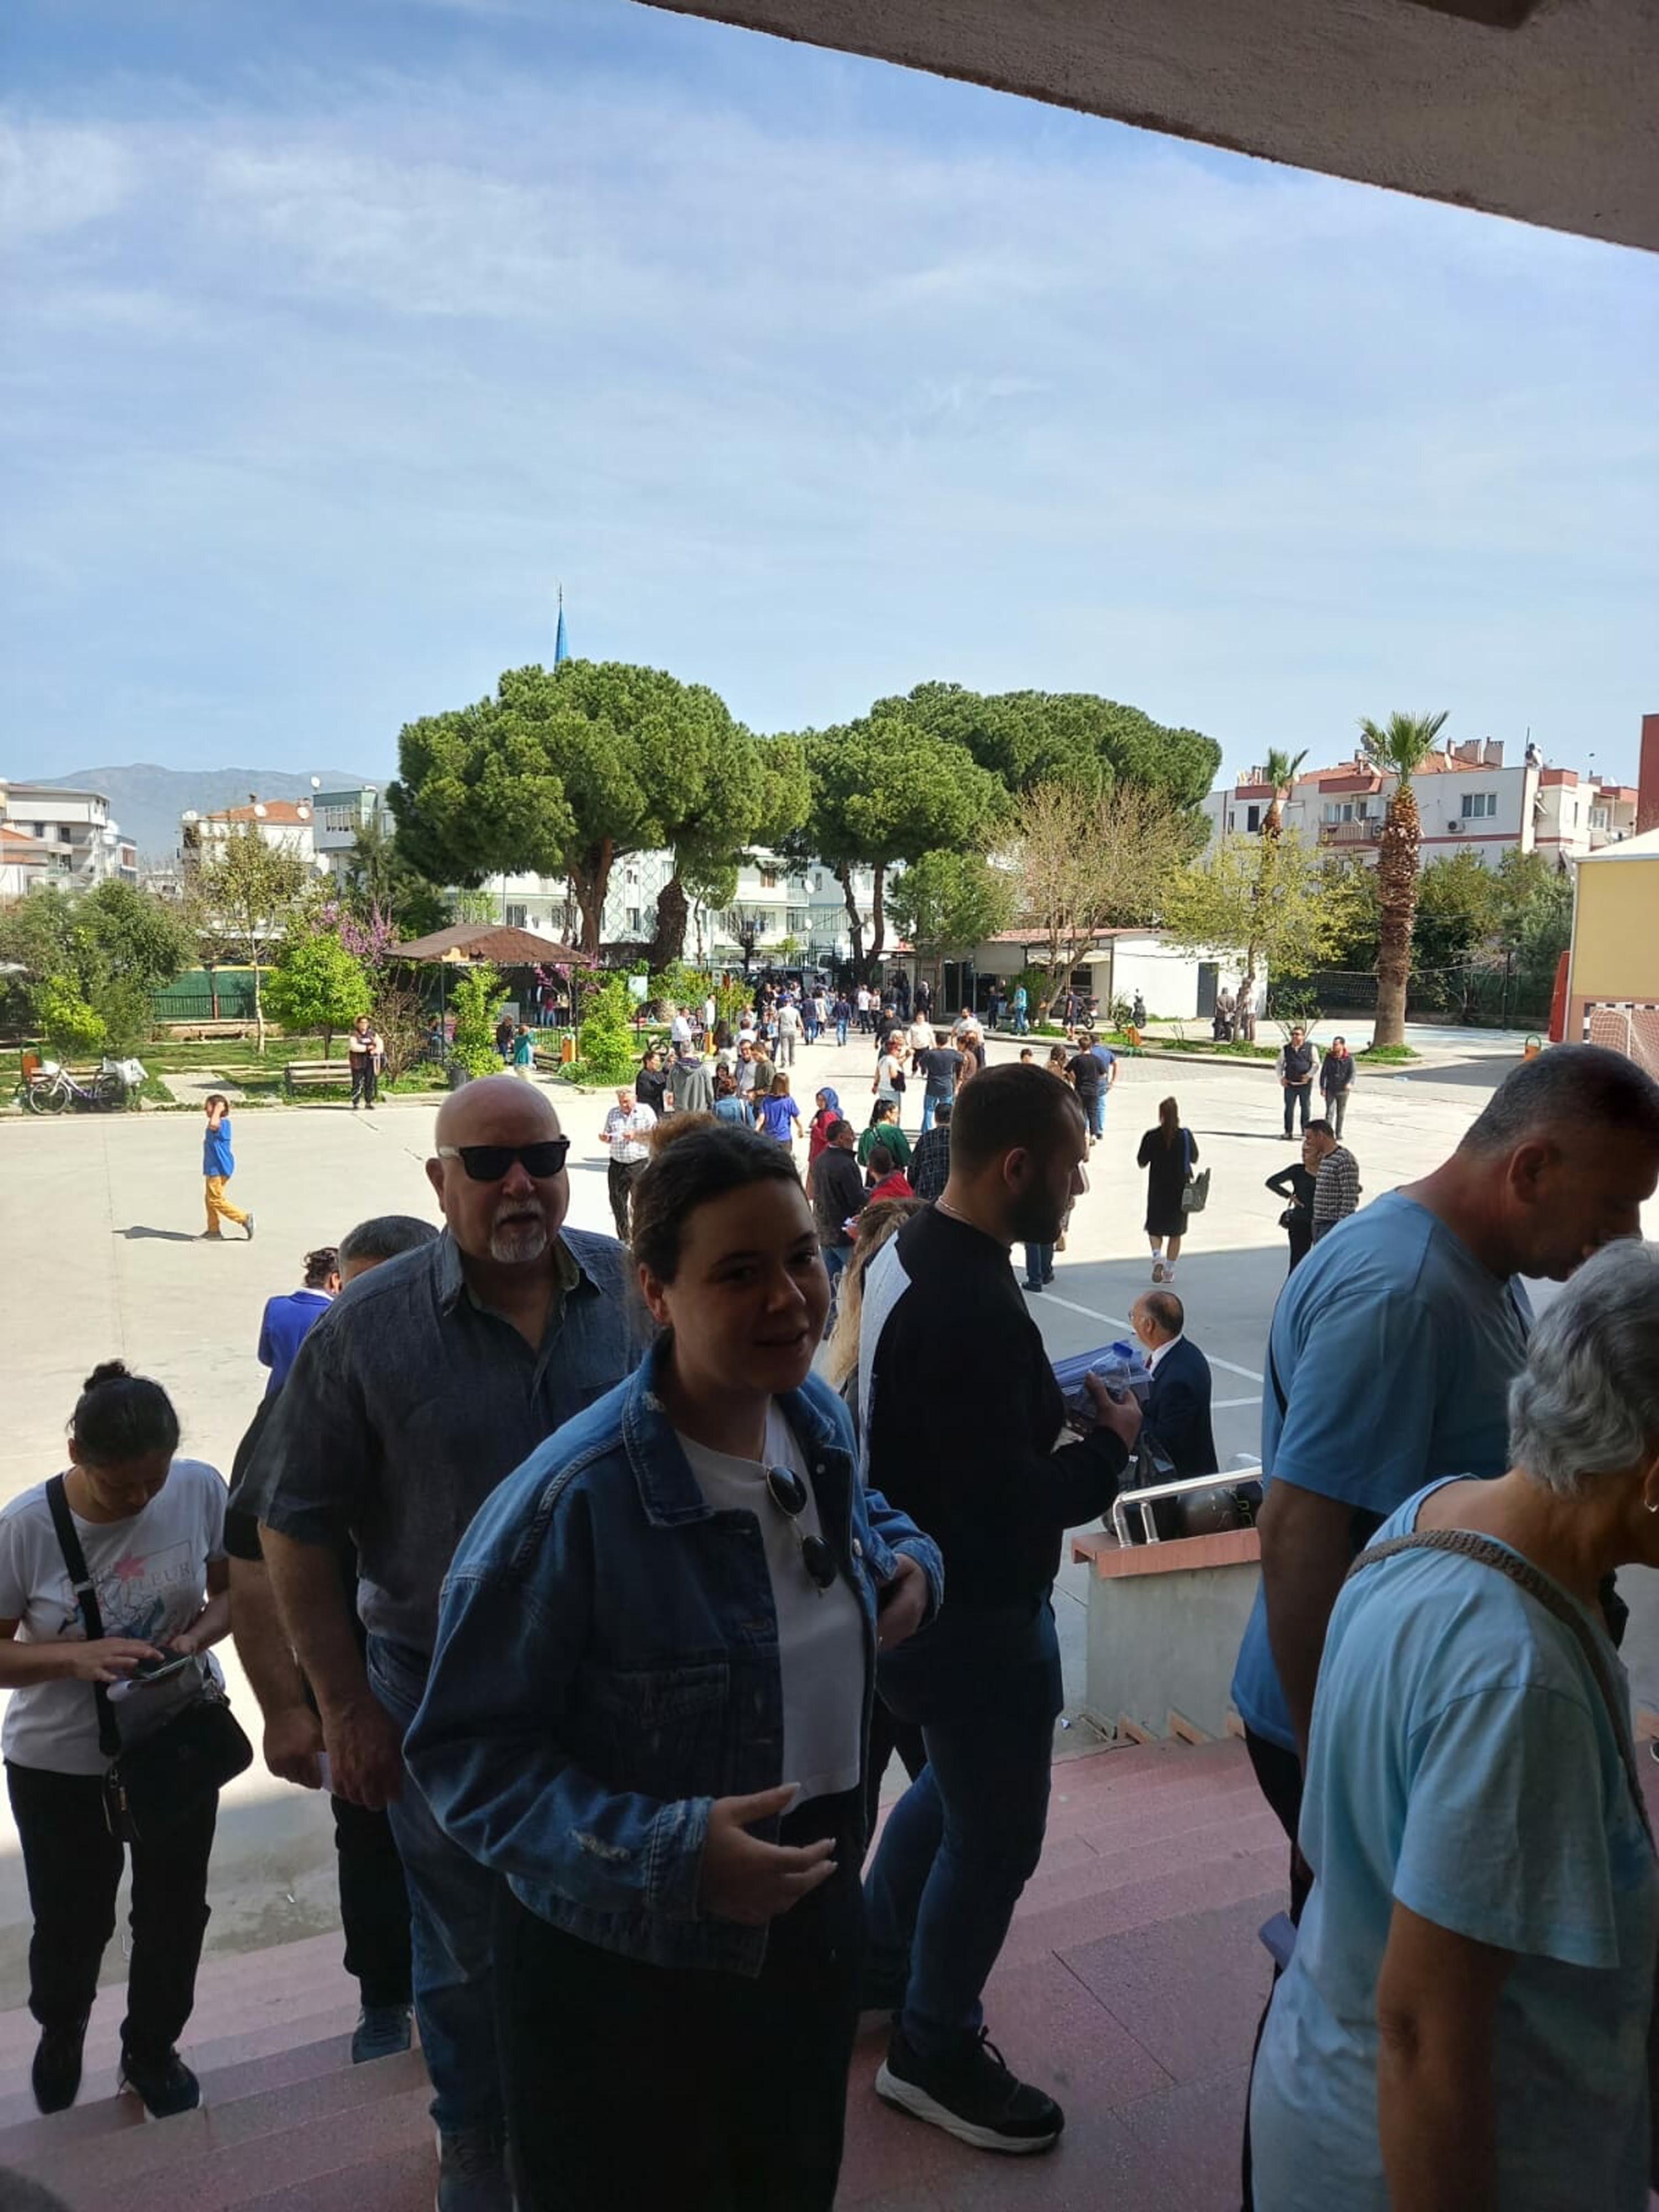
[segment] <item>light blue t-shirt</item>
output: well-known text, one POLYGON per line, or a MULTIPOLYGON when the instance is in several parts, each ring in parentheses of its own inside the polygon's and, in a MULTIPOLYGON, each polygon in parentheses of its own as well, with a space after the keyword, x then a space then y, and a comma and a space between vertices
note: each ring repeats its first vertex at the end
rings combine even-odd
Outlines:
MULTIPOLYGON (((1426 1483, 1451 1475, 1498 1476, 1508 1468, 1508 1387, 1523 1365, 1532 1312, 1518 1281, 1496 1279, 1436 1215, 1397 1191, 1386 1194, 1323 1237, 1290 1277, 1273 1317, 1261 1431, 1263 1484, 1278 1477, 1356 1509, 1355 1552, 1378 1522, 1426 1483)), ((1268 1645, 1264 1597, 1259 1590, 1237 1662, 1231 1695, 1241 1717, 1255 1733, 1292 1751, 1297 1746, 1268 1645)))
MULTIPOLYGON (((1647 2212, 1649 2152, 1646 2044, 1659 1933, 1659 1880, 1604 1701, 1573 1632, 1496 1569, 1453 1554, 1424 1552, 1377 1563, 1346 1586, 1333 1613, 1321 1669, 1299 1839, 1316 1875, 1291 1966, 1274 1994, 1256 2062, 1250 2105, 1255 2201, 1263 2212, 1388 2212, 1377 2123, 1376 1987, 1395 1902, 1453 1932, 1516 1954, 1497 2011, 1492 2072, 1497 2097, 1498 2200, 1508 2212, 1647 2212)), ((1583 1613, 1621 1692, 1626 1679, 1598 1619, 1583 1613)), ((1412 1531, 1420 1496, 1388 1520, 1376 1540, 1412 1531)))

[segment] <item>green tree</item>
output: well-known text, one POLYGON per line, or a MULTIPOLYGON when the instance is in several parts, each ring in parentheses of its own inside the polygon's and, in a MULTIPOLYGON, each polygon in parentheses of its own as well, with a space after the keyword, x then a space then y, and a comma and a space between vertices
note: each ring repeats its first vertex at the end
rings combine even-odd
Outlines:
POLYGON ((361 825, 342 874, 343 902, 362 921, 377 912, 395 923, 400 941, 412 940, 442 929, 450 920, 449 904, 443 885, 428 881, 403 852, 396 836, 384 829, 377 814, 361 825))
POLYGON ((1273 796, 1260 830, 1264 839, 1276 839, 1282 832, 1283 805, 1307 756, 1305 749, 1293 754, 1278 748, 1269 749, 1262 771, 1262 781, 1271 787, 1273 796))
POLYGON ((84 997, 75 977, 55 975, 42 981, 35 994, 34 1009, 36 1020, 52 1052, 62 1060, 103 1051, 108 1040, 105 1021, 84 997))
POLYGON ((281 949, 264 994, 271 1012, 288 1031, 301 1035, 319 1030, 324 1039, 324 1059, 330 1057, 333 1034, 371 1010, 372 989, 366 970, 332 930, 292 931, 281 949))
POLYGON ((806 734, 803 745, 811 787, 811 811, 790 846, 825 861, 842 884, 856 969, 872 975, 885 945, 886 875, 894 862, 915 863, 928 851, 988 846, 1005 823, 1009 805, 1004 786, 961 745, 932 735, 898 715, 873 716, 848 726, 806 734), (871 942, 866 952, 854 871, 868 867, 872 878, 871 942))
POLYGON ((270 844, 252 824, 238 827, 204 851, 191 885, 195 911, 207 929, 253 970, 255 1019, 258 1048, 263 1054, 266 1041, 262 978, 270 949, 281 940, 316 890, 316 878, 301 857, 287 844, 270 844))
POLYGON ((1196 864, 1173 873, 1164 891, 1164 925, 1175 942, 1192 950, 1242 959, 1241 1004, 1251 1004, 1263 969, 1285 981, 1304 976, 1334 956, 1352 928, 1357 895, 1349 870, 1328 866, 1318 848, 1291 830, 1271 841, 1231 835, 1213 844, 1196 864))
POLYGON ((612 975, 588 993, 578 1035, 579 1072, 582 1080, 600 1085, 617 1085, 631 1077, 635 1063, 632 1001, 625 978, 612 975))
POLYGON ((0 917, 0 960, 21 971, 0 979, 0 1015, 20 1026, 45 1028, 41 990, 53 978, 94 1012, 102 1026, 100 1043, 123 1053, 137 1048, 149 1035, 151 994, 172 980, 194 956, 194 938, 178 907, 120 881, 109 881, 79 896, 50 887, 33 891, 0 917))
POLYGON ((196 958, 195 940, 182 908, 123 881, 111 879, 90 891, 77 908, 77 920, 83 920, 113 976, 150 993, 164 988, 196 958))
POLYGON ((480 1078, 500 1071, 501 1060, 495 1045, 495 1031, 501 988, 500 974, 486 962, 470 967, 449 994, 454 1024, 450 1059, 462 1066, 470 1077, 480 1078))
POLYGON ((920 957, 937 967, 945 960, 959 957, 1012 924, 1018 902, 1017 882, 1008 868, 997 866, 978 853, 938 850, 925 853, 895 880, 888 901, 889 914, 920 957))
POLYGON ((490 893, 479 888, 471 887, 459 890, 449 895, 445 902, 443 920, 438 927, 453 925, 486 925, 501 921, 500 903, 490 893))
POLYGON ((898 715, 917 727, 964 748, 1012 793, 1027 793, 1047 782, 1074 783, 1097 793, 1118 778, 1158 790, 1178 809, 1195 808, 1212 786, 1222 757, 1219 744, 1194 730, 1164 726, 1138 708, 1090 694, 1051 694, 1029 690, 986 696, 949 683, 921 684, 904 697, 881 700, 871 709, 872 718, 898 715))
POLYGON ((1402 1046, 1419 871, 1420 819, 1411 779, 1426 758, 1448 715, 1444 711, 1432 714, 1393 714, 1385 727, 1363 717, 1360 722, 1364 753, 1377 767, 1394 775, 1396 785, 1388 801, 1378 857, 1379 937, 1376 1013, 1373 1046, 1402 1046))

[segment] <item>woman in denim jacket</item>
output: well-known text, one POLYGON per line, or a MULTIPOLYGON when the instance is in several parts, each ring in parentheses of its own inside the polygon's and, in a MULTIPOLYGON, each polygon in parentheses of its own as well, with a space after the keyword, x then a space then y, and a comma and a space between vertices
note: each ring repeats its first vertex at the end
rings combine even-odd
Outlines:
POLYGON ((680 2204, 701 2212, 830 2212, 841 2159, 846 2081, 857 2017, 864 1822, 860 1784, 877 1653, 910 1635, 939 1604, 942 1571, 933 1544, 857 1480, 846 1411, 810 1370, 830 1301, 811 1214, 789 1158, 763 1136, 701 1119, 662 1132, 633 1195, 633 1246, 642 1294, 663 1334, 637 1373, 560 1431, 495 1492, 463 1540, 446 1587, 430 1683, 406 1744, 412 1772, 448 1832, 503 1876, 495 1936, 497 2012, 514 2189, 520 2212, 627 2212, 680 2204))

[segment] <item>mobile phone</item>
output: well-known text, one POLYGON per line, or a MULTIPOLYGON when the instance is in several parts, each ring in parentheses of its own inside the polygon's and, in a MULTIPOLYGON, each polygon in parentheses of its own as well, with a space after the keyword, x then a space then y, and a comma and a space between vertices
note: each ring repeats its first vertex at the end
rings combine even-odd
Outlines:
POLYGON ((132 1680, 134 1686, 145 1686, 170 1679, 194 1663, 195 1654, 179 1654, 143 1659, 137 1662, 132 1680))

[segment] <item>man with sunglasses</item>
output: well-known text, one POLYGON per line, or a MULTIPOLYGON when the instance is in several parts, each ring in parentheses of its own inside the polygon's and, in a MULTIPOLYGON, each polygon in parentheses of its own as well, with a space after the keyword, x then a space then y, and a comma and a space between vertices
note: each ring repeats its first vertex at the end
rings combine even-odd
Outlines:
POLYGON ((621 1381, 639 1362, 646 1325, 628 1297, 623 1249, 610 1237, 566 1229, 568 1143, 547 1094, 502 1076, 467 1084, 441 1107, 428 1175, 443 1210, 447 1232, 433 1244, 388 1262, 342 1295, 302 1346, 248 1474, 241 1503, 258 1515, 272 1584, 297 1657, 317 1696, 335 1793, 364 1808, 386 1807, 409 1882, 413 1923, 415 1999, 441 2146, 438 2212, 509 2212, 501 2093, 494 2043, 489 1930, 495 1880, 446 1836, 404 1770, 401 1744, 425 1687, 442 1583, 460 1537, 489 1494, 554 1430, 621 1381), (363 1661, 334 1562, 342 1535, 356 1541, 362 1565, 357 1602, 368 1644, 363 1661))

